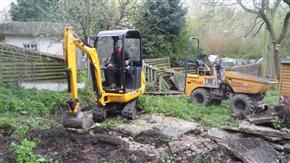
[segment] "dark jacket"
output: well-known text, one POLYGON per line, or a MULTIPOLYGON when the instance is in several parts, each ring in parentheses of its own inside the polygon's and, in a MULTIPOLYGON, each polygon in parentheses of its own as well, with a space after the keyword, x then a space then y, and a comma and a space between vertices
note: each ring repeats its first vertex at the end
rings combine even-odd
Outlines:
MULTIPOLYGON (((123 62, 122 61, 122 57, 123 53, 122 53, 118 55, 114 52, 114 53, 111 54, 111 56, 110 63, 118 67, 122 67, 123 62)), ((126 60, 130 60, 131 59, 129 53, 126 51, 124 51, 124 56, 125 54, 124 59, 124 63, 126 60)))

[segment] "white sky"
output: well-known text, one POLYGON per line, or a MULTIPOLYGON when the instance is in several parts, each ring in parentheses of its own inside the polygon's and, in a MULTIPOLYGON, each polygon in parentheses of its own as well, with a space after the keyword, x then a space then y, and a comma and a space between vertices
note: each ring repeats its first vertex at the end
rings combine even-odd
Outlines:
POLYGON ((7 9, 11 8, 10 7, 10 3, 14 0, 0 0, 0 10, 7 9))

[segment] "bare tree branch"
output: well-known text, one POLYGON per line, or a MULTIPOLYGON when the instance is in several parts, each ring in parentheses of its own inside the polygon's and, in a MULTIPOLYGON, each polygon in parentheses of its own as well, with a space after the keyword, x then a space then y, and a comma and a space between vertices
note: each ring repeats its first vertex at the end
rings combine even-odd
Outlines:
POLYGON ((290 0, 283 0, 283 2, 287 4, 289 7, 290 5, 290 0))
POLYGON ((278 44, 280 44, 284 38, 285 38, 288 31, 289 21, 290 16, 290 12, 289 10, 286 16, 285 16, 283 25, 282 32, 281 32, 279 37, 277 41, 278 44))
POLYGON ((258 10, 262 9, 261 8, 261 4, 259 7, 257 1, 255 0, 251 1, 253 2, 253 6, 258 10))
POLYGON ((257 21, 259 17, 257 16, 256 16, 249 30, 245 35, 244 37, 248 37, 249 34, 253 31, 257 24, 257 21))
POLYGON ((261 18, 266 23, 266 27, 270 35, 270 36, 273 40, 274 41, 278 40, 277 39, 276 36, 274 32, 274 29, 272 24, 264 12, 259 12, 259 14, 261 18))
POLYGON ((266 22, 262 22, 259 27, 257 31, 253 34, 253 38, 259 33, 265 23, 266 22))
POLYGON ((246 11, 251 13, 259 15, 258 14, 259 12, 255 10, 247 8, 247 7, 242 4, 241 0, 236 0, 239 5, 246 11))

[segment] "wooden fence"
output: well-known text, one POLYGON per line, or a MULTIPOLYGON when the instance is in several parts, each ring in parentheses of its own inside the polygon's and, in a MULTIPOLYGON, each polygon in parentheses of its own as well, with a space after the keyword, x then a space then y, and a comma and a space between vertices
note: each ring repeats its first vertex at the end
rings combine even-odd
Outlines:
POLYGON ((10 45, 4 44, 0 44, 0 84, 18 83, 23 82, 28 82, 51 81, 63 81, 66 79, 65 70, 65 66, 64 61, 61 56, 53 56, 51 55, 28 50, 10 45))
POLYGON ((178 91, 182 91, 184 88, 184 76, 182 72, 184 68, 172 68, 170 65, 170 59, 169 57, 166 57, 162 58, 144 59, 144 70, 146 78, 147 86, 147 91, 156 93, 159 92, 163 92, 172 93, 173 89, 178 89, 178 91))

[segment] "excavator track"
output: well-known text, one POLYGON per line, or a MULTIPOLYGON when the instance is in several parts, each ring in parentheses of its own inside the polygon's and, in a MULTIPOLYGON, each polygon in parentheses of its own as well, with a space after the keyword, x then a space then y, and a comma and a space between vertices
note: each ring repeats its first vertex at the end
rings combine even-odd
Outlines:
POLYGON ((126 103, 121 113, 122 116, 128 119, 132 120, 136 119, 137 110, 136 109, 136 99, 135 99, 131 101, 127 103, 126 103))
POLYGON ((102 122, 106 119, 107 115, 107 110, 103 109, 105 108, 103 107, 96 106, 98 107, 94 108, 93 113, 93 120, 96 122, 102 122))

